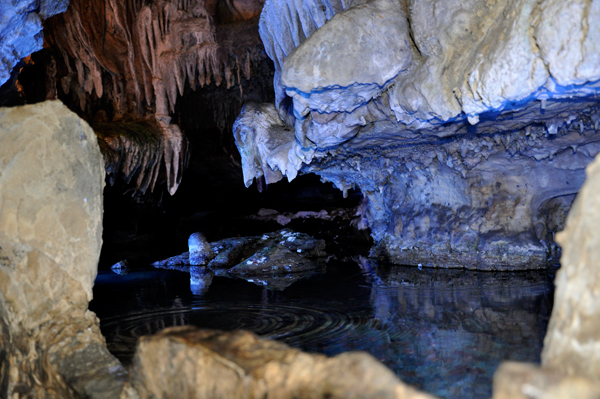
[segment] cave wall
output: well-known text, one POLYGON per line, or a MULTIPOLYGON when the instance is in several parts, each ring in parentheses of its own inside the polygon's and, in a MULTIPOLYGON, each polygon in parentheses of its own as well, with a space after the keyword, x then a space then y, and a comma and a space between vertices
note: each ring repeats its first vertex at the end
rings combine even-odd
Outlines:
POLYGON ((559 260, 553 234, 563 229, 566 213, 584 178, 584 168, 598 152, 600 112, 597 95, 600 90, 600 2, 591 0, 547 1, 508 0, 491 3, 420 0, 401 2, 378 0, 367 4, 351 3, 267 1, 261 14, 260 34, 275 65, 275 104, 246 104, 233 128, 241 157, 246 187, 262 176, 268 183, 295 178, 298 173, 315 173, 344 191, 357 186, 368 200, 362 217, 376 242, 371 254, 399 264, 496 270, 542 268, 559 260))
POLYGON ((0 86, 10 79, 11 73, 20 60, 41 49, 43 45, 42 21, 57 14, 64 12, 69 4, 68 0, 18 0, 0 3, 0 52, 2 56, 0 60, 0 86))

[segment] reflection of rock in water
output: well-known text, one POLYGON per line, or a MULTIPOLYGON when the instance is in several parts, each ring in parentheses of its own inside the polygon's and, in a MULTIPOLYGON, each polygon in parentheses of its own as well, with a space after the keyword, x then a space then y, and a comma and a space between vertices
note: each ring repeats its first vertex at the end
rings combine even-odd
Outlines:
MULTIPOLYGON (((308 270, 303 272, 291 273, 285 275, 269 274, 265 274, 249 276, 239 276, 237 277, 272 291, 282 291, 290 286, 297 281, 308 278, 315 274, 318 270, 308 270)), ((319 272, 323 272, 325 270, 319 270, 319 272)))
POLYGON ((213 279, 213 272, 206 267, 192 266, 189 267, 190 277, 190 288, 193 294, 197 295, 201 295, 207 292, 213 279))
POLYGON ((372 285, 371 302, 374 309, 374 317, 384 324, 390 335, 390 350, 396 353, 395 363, 387 364, 407 381, 428 391, 451 397, 488 397, 490 392, 469 392, 475 387, 485 388, 490 386, 494 368, 484 364, 484 360, 496 366, 504 359, 519 360, 538 360, 552 305, 552 290, 549 275, 540 272, 498 273, 427 269, 420 271, 413 268, 396 267, 379 273, 372 285), (395 340, 394 334, 402 335, 404 329, 415 330, 413 341, 395 340), (476 384, 481 379, 489 380, 489 384, 476 384))

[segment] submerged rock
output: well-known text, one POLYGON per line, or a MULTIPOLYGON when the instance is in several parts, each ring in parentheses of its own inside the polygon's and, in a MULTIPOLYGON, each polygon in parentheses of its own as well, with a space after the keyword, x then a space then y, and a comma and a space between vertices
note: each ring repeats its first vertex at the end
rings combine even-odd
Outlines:
POLYGON ((189 258, 189 252, 184 252, 184 253, 159 261, 151 263, 151 265, 155 267, 176 266, 190 265, 189 258))
POLYGON ((197 232, 190 235, 188 240, 189 254, 189 261, 190 265, 206 265, 214 256, 213 250, 203 234, 197 232))
POLYGON ((253 334, 245 331, 223 332, 186 326, 169 328, 157 334, 140 338, 131 373, 130 383, 140 399, 159 397, 245 398, 311 399, 322 398, 340 399, 344 398, 419 399, 433 399, 431 395, 419 392, 403 383, 388 369, 367 353, 362 352, 346 353, 330 358, 323 355, 304 353, 279 342, 259 339, 253 334))
POLYGON ((103 163, 96 137, 89 125, 57 101, 0 110, 0 368, 1 372, 0 397, 114 398, 119 396, 126 373, 120 363, 108 352, 95 315, 88 310, 102 242, 102 226, 104 174, 103 163))
POLYGON ((216 256, 209 262, 208 267, 213 270, 226 269, 237 263, 242 259, 250 255, 255 248, 255 244, 259 241, 259 237, 244 237, 240 238, 229 238, 212 243, 211 245, 216 256))
POLYGON ((271 291, 282 291, 284 290, 296 282, 300 280, 306 279, 323 270, 319 269, 312 269, 302 272, 295 272, 283 275, 284 274, 275 274, 265 273, 256 275, 256 274, 248 276, 243 275, 237 276, 240 278, 271 291))

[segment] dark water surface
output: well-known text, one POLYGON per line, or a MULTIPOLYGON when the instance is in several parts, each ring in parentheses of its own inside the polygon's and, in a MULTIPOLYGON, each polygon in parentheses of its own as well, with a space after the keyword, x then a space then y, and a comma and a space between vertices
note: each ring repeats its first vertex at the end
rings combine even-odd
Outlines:
POLYGON ((396 267, 376 272, 364 273, 356 263, 329 263, 326 272, 296 282, 283 291, 270 291, 243 280, 216 276, 202 295, 194 295, 190 288, 190 275, 179 271, 154 269, 121 275, 99 271, 90 308, 97 313, 110 351, 126 364, 130 363, 138 338, 170 326, 191 324, 199 327, 225 330, 247 329, 263 337, 276 339, 303 350, 331 355, 353 350, 366 350, 393 370, 405 382, 443 398, 490 398, 493 372, 503 360, 538 362, 552 305, 553 295, 552 277, 546 272, 498 273, 396 267))

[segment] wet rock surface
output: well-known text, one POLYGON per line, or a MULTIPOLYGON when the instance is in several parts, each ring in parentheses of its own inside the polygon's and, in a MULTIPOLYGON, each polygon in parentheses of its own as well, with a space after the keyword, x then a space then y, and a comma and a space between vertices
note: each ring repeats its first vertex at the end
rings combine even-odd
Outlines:
POLYGON ((95 314, 88 310, 101 246, 103 170, 102 159, 94 133, 88 125, 58 101, 0 110, 0 251, 0 346, 2 350, 2 371, 1 397, 114 398, 118 396, 126 373, 122 366, 107 350, 95 314))
POLYGON ((143 337, 140 341, 131 372, 131 387, 136 390, 140 398, 146 398, 170 396, 175 392, 185 397, 228 398, 261 398, 266 396, 281 398, 365 398, 426 399, 434 396, 419 392, 405 385, 392 373, 371 356, 365 353, 349 353, 330 358, 315 354, 307 354, 274 341, 262 340, 247 331, 228 332, 198 329, 193 327, 174 327, 148 337, 143 337))
MULTIPOLYGON (((230 238, 214 242, 209 245, 211 255, 205 257, 203 261, 197 264, 206 264, 206 268, 202 268, 204 275, 234 276, 246 279, 258 285, 277 290, 282 290, 296 281, 311 276, 315 270, 320 269, 324 266, 324 262, 317 259, 326 256, 324 240, 317 240, 306 234, 284 229, 275 232, 252 237, 230 238)), ((192 268, 188 265, 194 265, 190 251, 161 261, 153 262, 153 266, 193 273, 192 268)), ((197 241, 197 236, 192 235, 189 240, 197 241)), ((192 274, 191 284, 195 286, 194 279, 192 274)))
MULTIPOLYGON (((314 259, 326 256, 325 249, 325 241, 315 239, 307 234, 295 232, 288 229, 285 229, 255 237, 227 238, 210 244, 212 260, 208 255, 202 263, 220 275, 232 275, 236 276, 264 274, 278 275, 282 274, 306 272, 317 269, 322 266, 314 259)), ((186 270, 186 265, 193 265, 191 252, 187 252, 161 261, 153 262, 153 266, 158 267, 175 268, 179 270, 186 270)))

